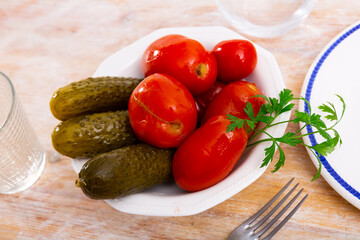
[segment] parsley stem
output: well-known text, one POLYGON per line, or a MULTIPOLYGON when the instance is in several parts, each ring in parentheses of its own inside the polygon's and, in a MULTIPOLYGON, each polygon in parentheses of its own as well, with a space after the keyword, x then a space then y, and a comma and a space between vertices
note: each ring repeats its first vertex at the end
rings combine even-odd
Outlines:
POLYGON ((318 162, 319 166, 317 173, 315 174, 311 181, 313 181, 319 178, 320 174, 321 174, 322 164, 322 163, 318 155, 319 154, 317 154, 310 148, 309 147, 310 152, 315 156, 318 162))
POLYGON ((292 122, 290 120, 286 120, 286 121, 279 122, 272 124, 268 125, 268 128, 278 125, 285 123, 287 123, 292 122))
POLYGON ((259 140, 255 142, 249 144, 245 147, 250 147, 254 145, 256 145, 262 142, 270 141, 274 141, 270 138, 266 138, 266 139, 259 140))
MULTIPOLYGON (((248 139, 248 142, 250 142, 258 136, 258 135, 262 132, 258 130, 260 129, 254 129, 253 132, 252 136, 248 139)), ((268 125, 266 126, 261 130, 264 131, 268 128, 268 125)))
POLYGON ((304 126, 299 129, 299 130, 295 132, 295 135, 299 134, 307 125, 308 124, 304 124, 304 126))
POLYGON ((311 106, 308 100, 303 97, 298 97, 300 98, 293 98, 293 100, 303 100, 307 105, 309 109, 309 114, 310 116, 312 112, 311 107, 311 106))
POLYGON ((253 133, 251 137, 250 138, 249 140, 248 138, 248 142, 250 142, 255 139, 258 135, 268 129, 268 125, 267 125, 261 129, 261 132, 260 129, 255 128, 254 130, 253 128, 253 133))
MULTIPOLYGON (((285 121, 279 122, 272 124, 270 123, 266 125, 266 126, 262 128, 262 131, 264 131, 271 127, 282 124, 287 123, 291 122, 289 121, 291 120, 287 120, 285 121)), ((255 129, 252 131, 259 131, 255 133, 254 133, 249 140, 250 141, 252 140, 262 132, 257 130, 259 129, 255 129)), ((274 120, 276 118, 275 116, 274 120)), ((257 121, 256 124, 258 123, 257 121)))
POLYGON ((311 149, 312 146, 304 143, 299 143, 302 145, 307 148, 311 149))
MULTIPOLYGON (((312 132, 300 135, 297 135, 293 137, 295 138, 301 138, 305 136, 313 135, 317 133, 319 133, 319 131, 314 131, 312 132)), ((324 129, 324 131, 328 131, 333 130, 333 127, 328 128, 324 129)), ((307 126, 306 124, 302 129, 307 126)))
MULTIPOLYGON (((275 139, 268 133, 263 129, 267 128, 265 127, 262 129, 255 129, 253 130, 259 132, 257 133, 262 133, 266 134, 269 138, 266 139, 262 139, 252 143, 249 144, 245 147, 249 147, 257 144, 262 142, 269 141, 275 141, 275 139)), ((251 137, 250 139, 252 139, 251 137)))

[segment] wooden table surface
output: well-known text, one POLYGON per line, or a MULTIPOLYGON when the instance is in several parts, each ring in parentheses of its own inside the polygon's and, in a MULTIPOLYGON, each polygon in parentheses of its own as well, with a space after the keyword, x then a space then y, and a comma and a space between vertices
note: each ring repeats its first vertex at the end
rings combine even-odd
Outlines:
MULTIPOLYGON (((214 207, 197 215, 182 217, 154 217, 135 215, 118 212, 103 201, 92 200, 85 197, 79 189, 74 186, 74 181, 77 177, 71 166, 70 159, 57 155, 51 145, 50 134, 58 121, 52 117, 48 105, 51 95, 56 89, 69 83, 92 75, 103 59, 145 35, 159 28, 185 26, 205 26, 220 25, 233 29, 219 12, 214 1, 206 0, 141 1, 121 0, 76 0, 49 1, 43 0, 0 0, 0 70, 7 74, 13 82, 33 126, 48 155, 44 172, 37 182, 29 189, 15 195, 0 195, 0 239, 225 239, 236 226, 259 209, 277 190, 293 176, 310 196, 303 206, 277 235, 273 239, 360 239, 360 211, 350 204, 334 191, 322 177, 314 183, 310 181, 316 170, 304 148, 284 147, 287 160, 284 168, 274 174, 270 172, 272 164, 258 180, 236 195, 214 207)), ((276 58, 287 86, 298 96, 305 76, 310 66, 323 47, 342 30, 360 18, 360 0, 318 0, 314 9, 305 22, 284 36, 273 39, 248 38, 272 52, 276 58)), ((297 126, 291 126, 289 130, 296 130, 297 126)))

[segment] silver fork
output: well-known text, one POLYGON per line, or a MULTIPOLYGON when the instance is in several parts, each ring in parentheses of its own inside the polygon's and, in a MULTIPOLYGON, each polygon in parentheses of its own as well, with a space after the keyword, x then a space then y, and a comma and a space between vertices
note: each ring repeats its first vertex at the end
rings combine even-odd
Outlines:
MULTIPOLYGON (((256 213, 236 228, 229 236, 226 240, 255 240, 259 239, 285 212, 294 202, 297 199, 304 189, 301 189, 287 204, 270 222, 265 225, 262 229, 258 230, 273 214, 286 200, 294 191, 299 184, 297 183, 270 212, 266 214, 263 218, 253 225, 251 225, 256 219, 270 207, 287 188, 293 182, 294 178, 292 178, 271 200, 256 213)), ((267 240, 272 238, 283 226, 293 215, 299 208, 309 195, 307 193, 302 199, 284 219, 268 234, 261 240, 267 240)))

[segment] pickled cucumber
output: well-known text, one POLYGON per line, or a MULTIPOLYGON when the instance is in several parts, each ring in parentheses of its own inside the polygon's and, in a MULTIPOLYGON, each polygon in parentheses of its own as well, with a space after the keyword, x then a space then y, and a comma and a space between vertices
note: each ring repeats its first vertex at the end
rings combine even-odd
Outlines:
POLYGON ((74 117, 86 114, 93 113, 119 110, 123 110, 127 109, 129 98, 134 88, 143 80, 139 78, 109 77, 101 77, 91 78, 92 77, 69 84, 57 90, 53 95, 50 102, 50 109, 55 118, 63 121, 74 117))
POLYGON ((62 122, 56 126, 52 134, 52 142, 54 149, 63 155, 73 158, 81 158, 92 157, 100 153, 106 152, 125 146, 135 144, 137 140, 132 130, 129 119, 128 111, 126 110, 111 112, 90 114, 72 118, 62 122))
POLYGON ((142 191, 157 184, 172 180, 172 160, 175 149, 159 149, 146 144, 138 144, 117 149, 110 152, 98 155, 86 162, 79 173, 79 178, 75 181, 76 186, 80 187, 86 196, 95 199, 110 199, 124 196, 142 191))

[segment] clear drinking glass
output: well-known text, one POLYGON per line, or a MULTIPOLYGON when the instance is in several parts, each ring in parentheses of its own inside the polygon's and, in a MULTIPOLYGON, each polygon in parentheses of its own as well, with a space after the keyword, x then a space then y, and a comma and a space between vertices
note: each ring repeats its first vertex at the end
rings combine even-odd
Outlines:
POLYGON ((309 14, 315 4, 316 0, 216 0, 217 5, 219 10, 233 26, 241 32, 248 35, 257 37, 268 38, 276 37, 289 31, 299 25, 309 14))
POLYGON ((0 194, 9 194, 18 192, 24 190, 32 185, 36 181, 43 171, 45 163, 45 153, 42 149, 36 135, 27 118, 20 102, 15 93, 15 90, 11 82, 7 76, 0 71, 0 194))

